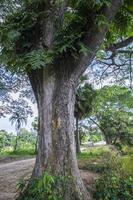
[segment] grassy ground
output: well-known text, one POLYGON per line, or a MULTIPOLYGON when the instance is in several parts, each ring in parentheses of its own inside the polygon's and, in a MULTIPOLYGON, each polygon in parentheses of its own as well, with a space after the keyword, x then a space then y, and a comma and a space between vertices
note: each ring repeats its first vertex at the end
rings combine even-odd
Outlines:
POLYGON ((16 160, 20 160, 27 159, 35 157, 35 150, 33 148, 27 149, 29 148, 25 149, 21 149, 14 152, 13 149, 14 148, 6 148, 0 152, 0 163, 6 163, 11 162, 16 160))
POLYGON ((127 155, 129 156, 124 156, 121 158, 122 160, 123 167, 125 171, 126 171, 130 174, 133 175, 133 155, 127 155))
POLYGON ((96 200, 116 200, 121 199, 128 200, 132 200, 133 192, 133 186, 132 188, 133 182, 133 155, 130 148, 123 154, 117 151, 114 147, 104 146, 102 147, 93 147, 85 149, 78 157, 79 168, 86 171, 96 173, 94 174, 98 176, 93 180, 92 186, 93 190, 92 189, 93 198, 96 200))
POLYGON ((108 166, 108 162, 111 156, 114 155, 117 157, 120 162, 122 162, 123 169, 128 173, 132 174, 133 176, 133 153, 132 155, 131 150, 130 148, 130 153, 127 152, 127 155, 120 155, 118 151, 113 149, 112 151, 112 147, 107 146, 103 146, 101 147, 90 147, 86 149, 80 154, 79 154, 77 158, 78 158, 79 167, 80 169, 89 170, 98 173, 104 172, 108 166))
MULTIPOLYGON (((104 170, 104 164, 108 158, 109 154, 112 154, 113 152, 118 153, 116 150, 114 152, 114 148, 112 151, 112 147, 106 146, 100 146, 98 147, 86 147, 82 149, 84 149, 77 157, 79 165, 79 168, 82 169, 89 170, 94 172, 98 172, 98 173, 104 170)), ((12 148, 6 148, 6 149, 0 152, 0 160, 2 160, 4 158, 19 159, 26 158, 30 158, 35 157, 35 153, 34 148, 30 148, 20 149, 15 152, 14 152, 12 148)), ((127 155, 119 156, 117 157, 122 160, 123 167, 128 173, 132 173, 133 175, 133 148, 124 147, 124 153, 127 155)))
POLYGON ((92 170, 92 171, 97 172, 97 170, 94 170, 91 169, 94 164, 94 168, 96 169, 98 165, 100 160, 103 158, 106 153, 110 152, 110 150, 108 146, 103 146, 101 147, 90 147, 85 149, 82 153, 77 156, 79 165, 80 170, 81 169, 88 170, 92 170))

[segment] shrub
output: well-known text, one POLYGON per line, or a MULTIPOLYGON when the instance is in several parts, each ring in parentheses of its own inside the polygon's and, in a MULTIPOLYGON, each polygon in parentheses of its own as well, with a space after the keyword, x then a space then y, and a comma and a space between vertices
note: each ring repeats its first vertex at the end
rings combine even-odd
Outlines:
POLYGON ((133 178, 131 175, 127 174, 123 168, 122 160, 117 156, 115 154, 111 154, 113 155, 108 156, 108 161, 106 157, 106 159, 104 163, 104 170, 101 175, 100 178, 95 181, 95 187, 96 191, 94 194, 94 198, 97 200, 132 200, 133 192, 133 178))
POLYGON ((33 179, 30 183, 29 181, 28 188, 26 185, 25 181, 21 180, 18 185, 19 186, 20 194, 17 200, 45 200, 43 199, 50 200, 62 200, 63 198, 64 193, 66 192, 65 190, 67 183, 68 185, 68 189, 70 184, 71 184, 72 178, 67 176, 52 176, 48 174, 50 173, 45 172, 45 173, 42 177, 33 179), (64 192, 60 189, 63 188, 64 188, 64 192), (25 190, 25 185, 27 188, 25 190))
POLYGON ((132 155, 133 153, 133 145, 132 147, 130 146, 123 146, 122 151, 124 155, 132 155))
POLYGON ((133 194, 133 187, 132 189, 133 183, 133 178, 129 176, 130 177, 118 176, 118 174, 114 172, 111 173, 104 173, 100 178, 96 180, 95 185, 96 191, 94 195, 94 198, 97 200, 132 200, 133 194))
MULTIPOLYGON (((116 170, 118 167, 119 165, 121 168, 121 161, 122 160, 118 159, 118 155, 115 153, 117 152, 113 153, 108 151, 106 152, 103 151, 99 152, 99 154, 93 154, 93 158, 96 158, 94 159, 88 159, 88 162, 82 162, 81 164, 81 160, 80 158, 79 167, 85 170, 94 171, 92 172, 99 173, 103 173, 107 171, 109 172, 110 171, 113 169, 116 170)), ((83 154, 82 152, 81 158, 86 158, 85 155, 87 154, 83 154)))
POLYGON ((123 156, 121 160, 122 160, 122 166, 124 170, 128 173, 133 176, 133 156, 131 155, 127 155, 129 156, 123 156))

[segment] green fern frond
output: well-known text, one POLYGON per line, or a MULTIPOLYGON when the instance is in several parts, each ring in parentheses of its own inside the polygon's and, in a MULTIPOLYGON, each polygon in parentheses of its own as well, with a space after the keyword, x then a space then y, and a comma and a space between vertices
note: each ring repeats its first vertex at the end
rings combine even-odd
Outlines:
POLYGON ((23 65, 25 69, 29 67, 30 65, 32 69, 36 69, 42 67, 42 66, 46 66, 47 64, 51 64, 53 60, 53 58, 51 52, 48 52, 43 49, 36 49, 38 50, 34 50, 29 53, 28 53, 23 57, 22 61, 22 65, 23 65))

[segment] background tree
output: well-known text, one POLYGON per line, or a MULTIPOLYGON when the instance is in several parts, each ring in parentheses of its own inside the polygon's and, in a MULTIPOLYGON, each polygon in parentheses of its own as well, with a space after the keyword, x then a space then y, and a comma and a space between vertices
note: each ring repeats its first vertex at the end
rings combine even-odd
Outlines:
POLYGON ((82 142, 80 142, 79 125, 79 120, 80 120, 84 118, 91 112, 92 108, 92 101, 94 101, 95 92, 91 85, 90 85, 86 83, 85 82, 84 86, 79 86, 77 90, 76 96, 75 109, 74 114, 76 121, 76 129, 75 133, 76 147, 76 152, 79 153, 80 153, 80 143, 82 142))
MULTIPOLYGON (((91 63, 100 47, 107 38, 107 33, 113 34, 117 31, 118 18, 124 10, 128 13, 129 11, 125 9, 131 5, 128 0, 124 2, 121 0, 80 1, 75 0, 69 1, 44 1, 40 0, 36 1, 27 1, 23 0, 18 2, 14 0, 12 4, 9 4, 8 0, 3 0, 1 8, 2 13, 1 28, 1 36, 0 40, 2 49, 1 53, 2 57, 2 62, 11 70, 15 70, 22 73, 25 72, 28 76, 34 92, 38 106, 39 120, 39 146, 33 176, 41 176, 47 169, 52 175, 59 176, 72 176, 74 181, 64 187, 60 185, 60 191, 63 199, 66 200, 74 199, 79 200, 86 200, 90 199, 89 195, 86 190, 80 176, 78 168, 74 146, 74 116, 75 90, 80 77, 91 63), (6 10, 2 9, 7 5, 6 10)), ((127 30, 126 33, 119 32, 119 38, 124 37, 128 37, 127 30)), ((129 23, 124 25, 127 29, 129 23)), ((117 42, 118 38, 114 41, 117 42)))
POLYGON ((123 144, 131 145, 133 144, 132 137, 133 136, 131 130, 132 122, 131 117, 132 119, 132 115, 122 111, 114 111, 113 109, 108 111, 107 111, 101 116, 100 123, 101 130, 105 130, 104 131, 103 133, 107 144, 111 144, 116 146, 120 145, 118 146, 120 147, 122 143, 123 144))
POLYGON ((104 136, 107 143, 107 144, 111 144, 118 145, 126 143, 125 144, 131 145, 132 141, 131 136, 132 138, 132 123, 133 115, 132 111, 133 103, 132 105, 133 99, 133 98, 131 90, 127 88, 115 85, 113 86, 107 87, 97 90, 97 95, 96 95, 92 113, 94 114, 88 118, 100 129, 104 136))
POLYGON ((3 149, 6 147, 8 147, 12 145, 13 141, 13 134, 11 133, 12 134, 8 134, 8 132, 4 130, 0 130, 0 153, 2 150, 3 149))
MULTIPOLYGON (((17 138, 17 144, 18 142, 17 151, 17 155, 34 155, 35 151, 36 139, 36 135, 31 131, 26 130, 25 128, 21 128, 20 131, 19 138, 17 138)), ((11 155, 15 153, 16 155, 16 152, 13 152, 14 148, 14 144, 16 141, 16 137, 14 133, 10 133, 4 130, 0 130, 0 151, 1 155, 7 155, 7 154, 11 155)))
POLYGON ((37 138, 35 133, 31 131, 26 130, 25 128, 21 128, 20 130, 19 141, 18 139, 19 143, 19 150, 26 151, 32 154, 36 153, 36 142, 37 138))
POLYGON ((15 145, 14 147, 14 151, 18 150, 17 149, 17 144, 18 146, 17 142, 20 134, 20 131, 21 127, 25 124, 26 126, 27 122, 27 120, 29 113, 31 116, 32 112, 26 101, 22 100, 24 101, 17 102, 17 106, 15 101, 13 106, 12 104, 13 108, 13 112, 12 115, 9 119, 9 120, 13 126, 13 124, 15 124, 16 134, 17 134, 16 139, 15 145))

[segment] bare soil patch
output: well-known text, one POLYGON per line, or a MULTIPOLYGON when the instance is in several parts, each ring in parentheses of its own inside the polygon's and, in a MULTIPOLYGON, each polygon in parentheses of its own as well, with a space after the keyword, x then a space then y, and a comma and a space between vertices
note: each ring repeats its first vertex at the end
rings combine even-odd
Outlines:
POLYGON ((17 190, 17 185, 20 179, 30 176, 34 165, 35 159, 28 159, 24 160, 16 161, 10 163, 6 163, 0 164, 0 200, 11 200, 15 199, 15 196, 18 191, 17 190))

